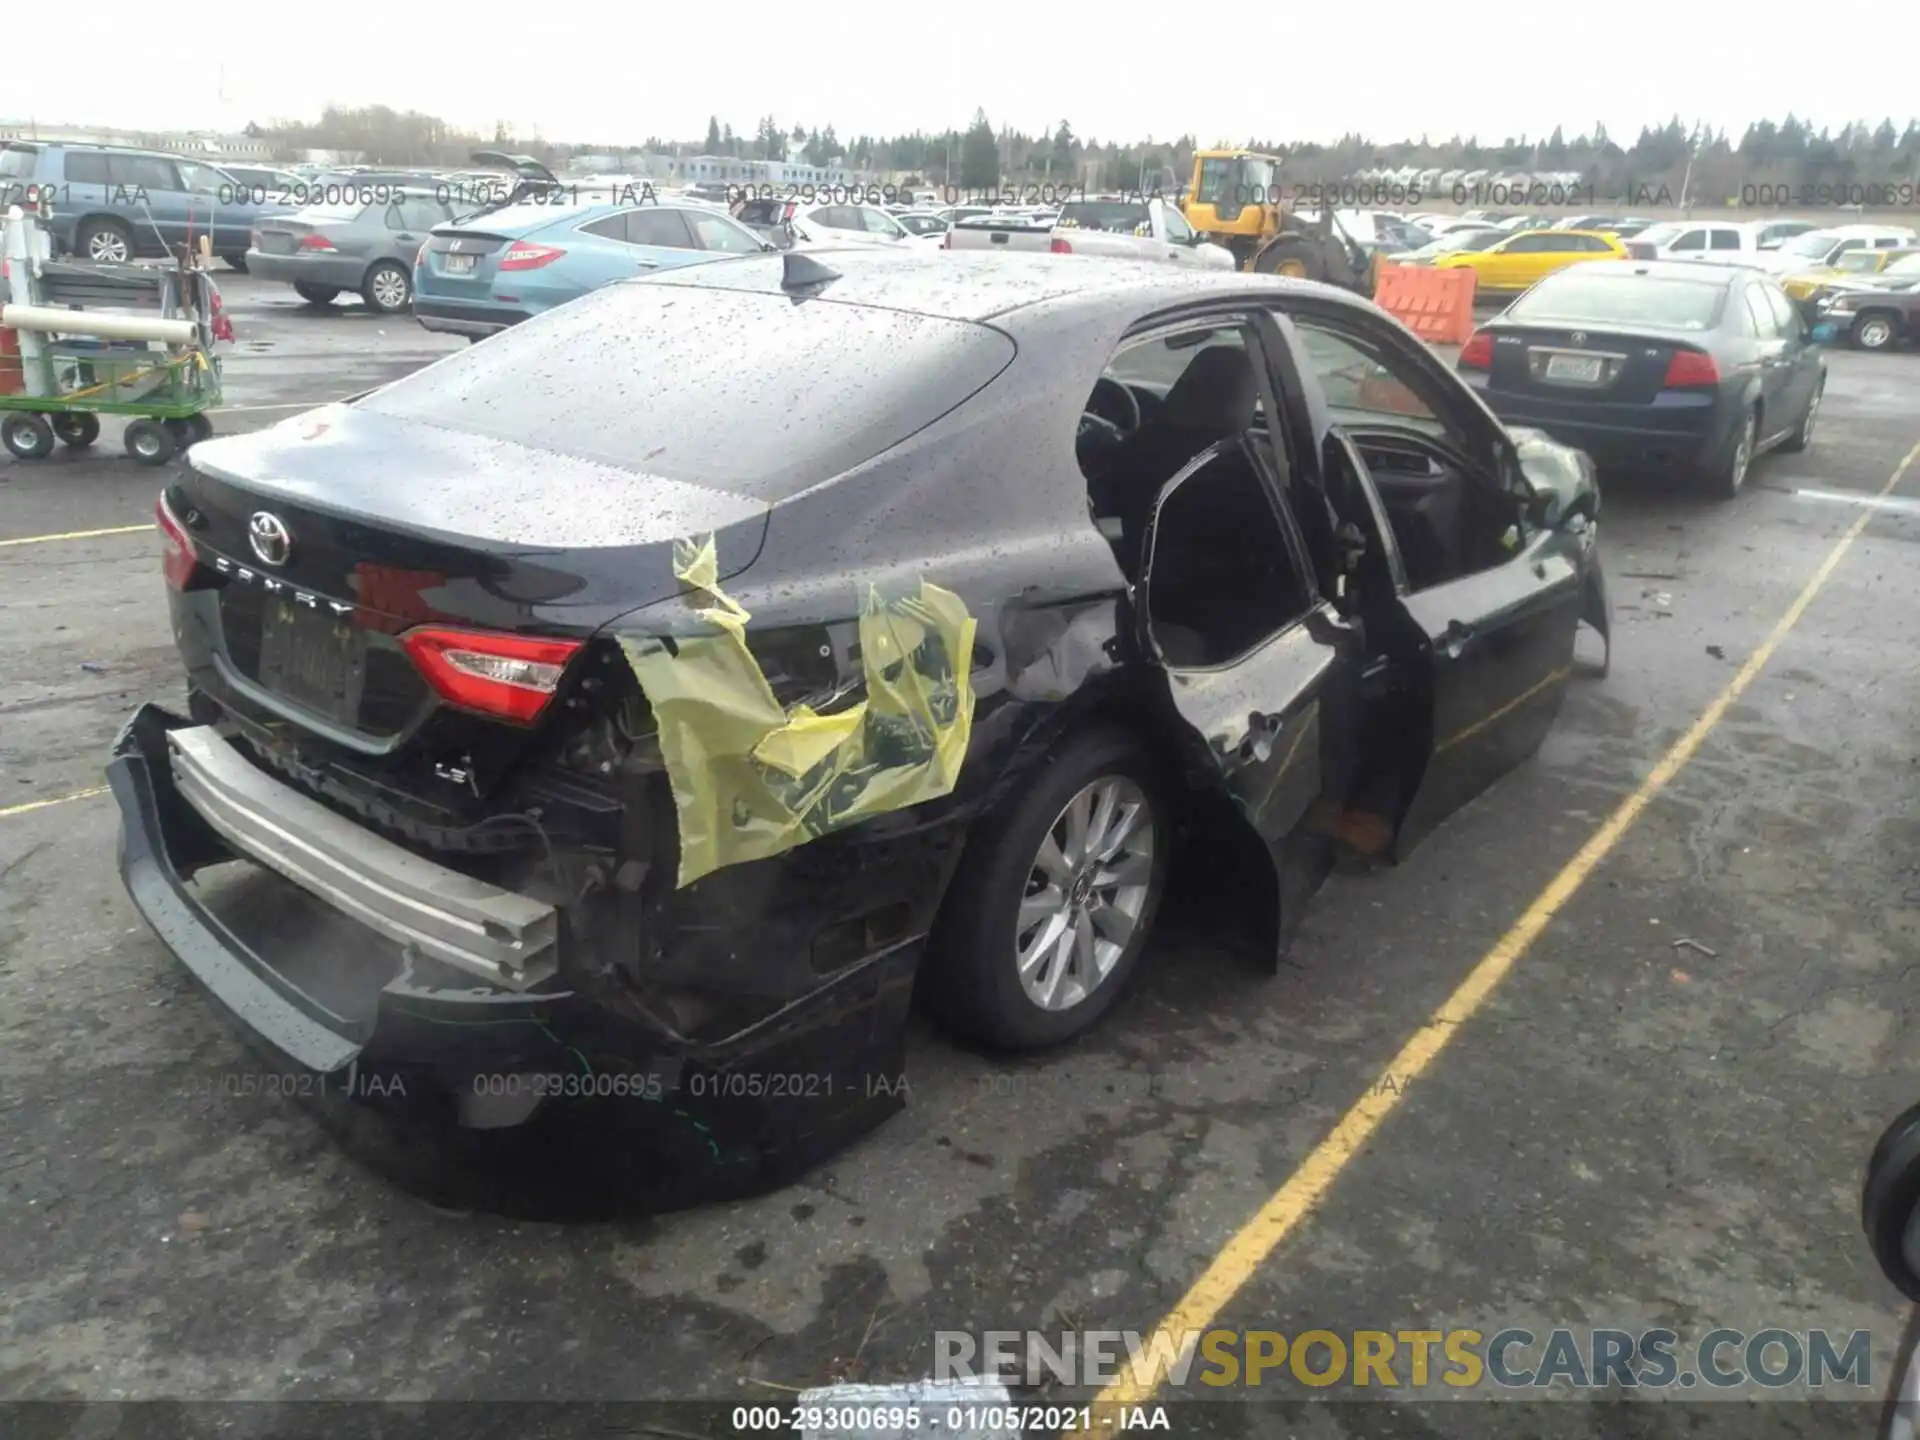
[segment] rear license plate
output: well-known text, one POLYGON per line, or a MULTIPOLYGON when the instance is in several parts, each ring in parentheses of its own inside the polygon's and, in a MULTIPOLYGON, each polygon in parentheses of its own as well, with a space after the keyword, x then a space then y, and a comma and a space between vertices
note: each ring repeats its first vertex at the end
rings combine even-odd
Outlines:
POLYGON ((443 258, 444 272, 449 275, 467 275, 474 271, 477 257, 470 255, 445 254, 443 258))
POLYGON ((1603 360, 1597 356, 1552 355, 1547 358, 1545 377, 1551 380, 1565 380, 1586 383, 1596 383, 1602 378, 1603 360))
POLYGON ((340 617, 300 607, 286 600, 269 599, 263 624, 259 674, 260 681, 274 692, 330 720, 351 725, 357 719, 364 682, 365 662, 364 636, 340 617))

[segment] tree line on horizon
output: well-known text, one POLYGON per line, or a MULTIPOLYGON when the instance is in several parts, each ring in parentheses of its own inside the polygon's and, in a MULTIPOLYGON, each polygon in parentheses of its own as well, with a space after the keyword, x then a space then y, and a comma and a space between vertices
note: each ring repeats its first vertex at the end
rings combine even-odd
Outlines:
MULTIPOLYGON (((981 109, 966 129, 841 140, 832 125, 814 128, 763 115, 749 134, 714 116, 700 141, 647 136, 641 143, 559 143, 517 137, 504 121, 488 136, 461 131, 434 116, 373 107, 328 107, 317 121, 249 126, 285 159, 309 148, 357 152, 372 163, 467 165, 473 148, 502 148, 556 163, 581 154, 713 155, 806 163, 978 191, 1010 184, 1069 183, 1107 189, 1180 186, 1190 174, 1197 138, 1105 142, 1078 136, 1064 119, 1048 135, 996 128, 981 109)), ((1382 144, 1354 132, 1331 144, 1217 137, 1205 148, 1244 148, 1283 156, 1282 179, 1295 184, 1329 183, 1369 170, 1423 169, 1577 173, 1595 196, 1620 195, 1633 186, 1666 184, 1677 193, 1683 177, 1696 198, 1734 197, 1747 186, 1836 187, 1871 185, 1920 187, 1920 120, 1818 128, 1789 114, 1782 121, 1756 120, 1739 136, 1672 118, 1665 125, 1643 127, 1630 145, 1617 142, 1602 124, 1571 138, 1558 126, 1548 136, 1420 138, 1382 144)))

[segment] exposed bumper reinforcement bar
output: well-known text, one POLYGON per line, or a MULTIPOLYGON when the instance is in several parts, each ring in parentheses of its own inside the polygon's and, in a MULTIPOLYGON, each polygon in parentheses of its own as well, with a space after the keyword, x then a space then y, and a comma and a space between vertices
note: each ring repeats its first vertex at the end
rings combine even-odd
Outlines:
POLYGON ((422 857, 341 816, 254 766, 212 727, 196 726, 167 732, 173 778, 181 797, 240 853, 268 867, 387 938, 508 989, 521 991, 553 974, 557 958, 557 917, 553 906, 481 881, 422 857))

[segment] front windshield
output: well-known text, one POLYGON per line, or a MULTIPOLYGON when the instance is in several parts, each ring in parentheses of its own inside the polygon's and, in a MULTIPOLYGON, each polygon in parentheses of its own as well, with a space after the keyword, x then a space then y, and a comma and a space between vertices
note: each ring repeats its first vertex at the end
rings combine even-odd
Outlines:
POLYGON ((1844 273, 1873 273, 1879 269, 1879 255, 1869 250, 1854 250, 1842 254, 1834 259, 1834 268, 1844 273))
POLYGON ((1890 264, 1882 273, 1889 277, 1897 277, 1905 279, 1920 278, 1920 253, 1914 253, 1890 264))
POLYGON ((1823 258, 1833 246, 1835 238, 1831 232, 1813 231, 1788 239, 1781 247, 1782 253, 1811 258, 1823 258))
POLYGON ((1676 236, 1683 227, 1672 223, 1660 223, 1645 228, 1635 238, 1646 243, 1658 245, 1676 236))

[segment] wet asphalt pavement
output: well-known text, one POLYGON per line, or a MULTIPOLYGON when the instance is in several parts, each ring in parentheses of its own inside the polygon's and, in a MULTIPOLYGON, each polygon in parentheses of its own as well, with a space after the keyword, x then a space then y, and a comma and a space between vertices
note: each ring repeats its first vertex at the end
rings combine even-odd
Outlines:
MULTIPOLYGON (((1808 453, 1761 460, 1742 498, 1721 506, 1623 480, 1609 486, 1601 534, 1617 615, 1612 676, 1577 680, 1542 754, 1442 828, 1405 866, 1330 880, 1280 974, 1265 974, 1195 923, 1165 933, 1123 999, 1085 1043, 1043 1060, 993 1060, 915 1027, 904 1113, 797 1184, 753 1201, 587 1224, 508 1220, 432 1206, 364 1167, 286 1098, 222 1094, 221 1076, 260 1068, 124 899, 114 867, 116 809, 99 793, 0 818, 0 1399, 719 1400, 769 1404, 826 1379, 904 1380, 927 1373, 936 1328, 1151 1328, 1359 1097, 1401 1084, 1392 1057, 1734 676, 1920 438, 1920 355, 1834 352, 1819 433, 1808 453)), ((1418 1077, 1319 1206, 1226 1302, 1218 1323, 1284 1331, 1584 1326, 1874 1331, 1878 1378, 1904 1316, 1858 1233, 1858 1176, 1881 1126, 1920 1095, 1907 1021, 1920 932, 1920 670, 1911 633, 1920 600, 1920 465, 1844 557, 1762 672, 1442 1055, 1418 1077)), ((181 697, 151 530, 0 548, 0 812, 97 788, 109 738, 137 702, 181 697)), ((227 362, 229 405, 256 407, 337 399, 464 346, 352 306, 316 314, 278 288, 231 276, 223 283, 240 337, 227 362)), ((112 421, 93 455, 28 466, 0 456, 0 540, 147 524, 158 476, 125 458, 112 421)), ((1172 1434, 1339 1436, 1375 1423, 1332 1410, 1273 1416, 1242 1402, 1175 1411, 1172 1434)), ((1435 1406, 1407 1435, 1487 1435, 1485 1407, 1435 1406)), ((214 418, 222 433, 276 421, 291 410, 238 408, 214 418)), ((1871 1418, 1851 1411, 1803 1433, 1861 1433, 1871 1418)))

